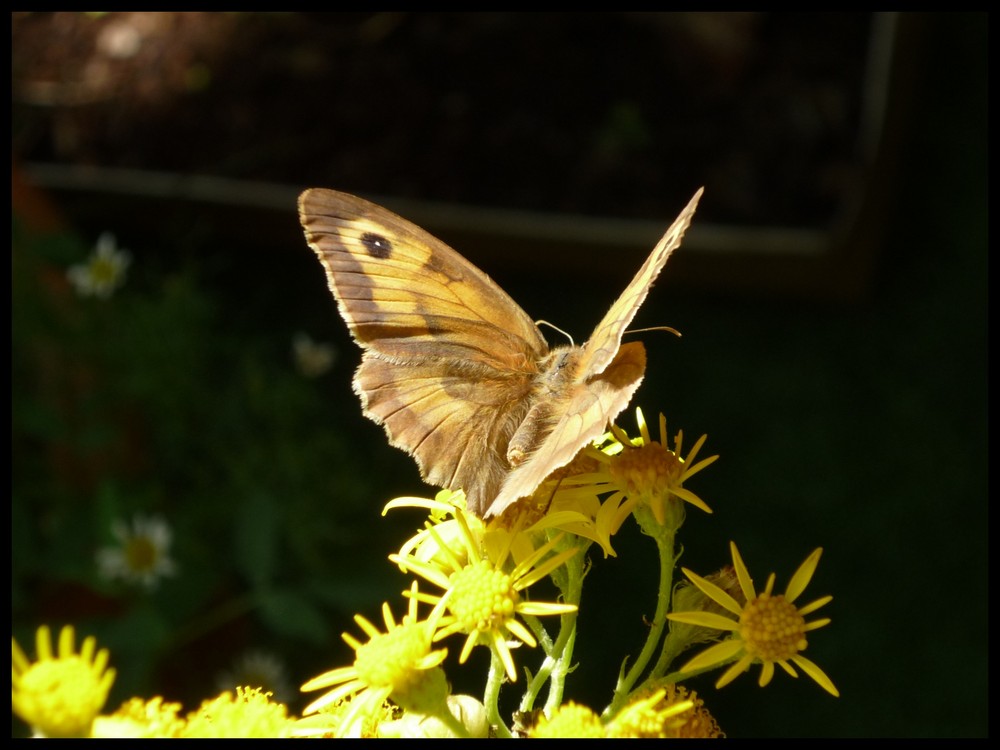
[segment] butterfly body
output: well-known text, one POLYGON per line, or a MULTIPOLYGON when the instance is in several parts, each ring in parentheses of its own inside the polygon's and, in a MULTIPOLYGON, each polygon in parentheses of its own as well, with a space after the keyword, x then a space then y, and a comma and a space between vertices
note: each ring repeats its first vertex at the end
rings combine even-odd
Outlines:
POLYGON ((488 276, 440 240, 384 208, 349 194, 323 189, 309 189, 299 199, 299 214, 308 242, 321 261, 340 312, 364 353, 353 382, 366 416, 383 425, 392 444, 414 455, 424 479, 437 486, 465 490, 469 508, 482 518, 498 514, 521 498, 531 494, 552 471, 567 464, 583 446, 600 436, 637 390, 645 369, 645 349, 640 342, 621 343, 621 337, 673 249, 679 244, 700 196, 698 192, 585 344, 550 348, 533 320, 488 276))

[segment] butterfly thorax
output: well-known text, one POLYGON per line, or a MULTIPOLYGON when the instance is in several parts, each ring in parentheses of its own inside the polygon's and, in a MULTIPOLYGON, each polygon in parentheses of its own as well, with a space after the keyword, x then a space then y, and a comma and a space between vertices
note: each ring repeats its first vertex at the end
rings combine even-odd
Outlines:
POLYGON ((538 373, 533 380, 530 402, 533 404, 508 442, 507 459, 511 466, 518 466, 526 459, 531 450, 539 444, 546 434, 550 431, 563 397, 567 392, 567 385, 575 378, 582 350, 579 346, 564 345, 553 349, 539 361, 538 373))

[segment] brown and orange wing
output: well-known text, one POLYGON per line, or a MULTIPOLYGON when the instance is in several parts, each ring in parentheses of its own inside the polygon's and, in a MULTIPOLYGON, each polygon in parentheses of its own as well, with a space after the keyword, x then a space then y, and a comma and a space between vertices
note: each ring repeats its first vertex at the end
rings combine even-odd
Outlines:
POLYGON ((507 442, 528 407, 526 401, 538 362, 549 350, 533 321, 495 282, 451 248, 422 229, 380 206, 342 192, 311 188, 299 198, 300 219, 308 241, 322 263, 339 310, 365 354, 353 381, 366 415, 384 426, 392 444, 414 455, 426 480, 441 487, 465 489, 472 506, 493 497, 509 468, 506 458, 507 442))

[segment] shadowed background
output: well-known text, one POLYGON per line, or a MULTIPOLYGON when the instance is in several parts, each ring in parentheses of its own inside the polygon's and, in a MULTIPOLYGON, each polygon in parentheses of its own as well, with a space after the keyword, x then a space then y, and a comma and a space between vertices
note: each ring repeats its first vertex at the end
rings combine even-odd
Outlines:
MULTIPOLYGON (((986 736, 986 16, 971 14, 928 16, 704 14, 635 15, 15 14, 13 21, 14 286, 13 331, 12 630, 23 646, 37 624, 73 622, 109 647, 120 677, 112 700, 159 693, 197 705, 241 649, 265 646, 284 657, 294 685, 344 660, 339 634, 357 611, 371 619, 406 583, 385 560, 420 521, 417 515, 379 516, 387 498, 428 492, 411 461, 362 416, 349 379, 359 357, 298 228, 294 198, 304 186, 334 187, 379 199, 441 236, 487 272, 528 311, 584 339, 657 239, 698 185, 707 189, 693 229, 637 317, 636 326, 671 325, 684 335, 645 333, 649 370, 636 399, 652 423, 661 410, 689 444, 703 432, 720 460, 688 485, 716 511, 710 518, 692 509, 681 533, 685 565, 704 574, 728 562, 728 540, 736 540, 759 586, 773 570, 780 590, 813 547, 825 552, 806 599, 832 593, 831 625, 813 634, 807 654, 835 680, 842 698, 779 672, 766 690, 756 687, 756 669, 717 692, 709 675, 693 682, 729 736, 986 736), (159 512, 173 525, 179 574, 148 595, 129 592, 95 576, 92 550, 106 542, 108 520, 138 510, 159 512), (134 254, 126 286, 106 303, 75 299, 61 278, 106 229, 134 254), (336 346, 335 366, 315 380, 296 373, 289 348, 298 329, 336 346)), ((609 698, 619 661, 638 646, 653 603, 653 552, 637 533, 622 531, 618 558, 593 560, 568 695, 600 709, 609 698)))

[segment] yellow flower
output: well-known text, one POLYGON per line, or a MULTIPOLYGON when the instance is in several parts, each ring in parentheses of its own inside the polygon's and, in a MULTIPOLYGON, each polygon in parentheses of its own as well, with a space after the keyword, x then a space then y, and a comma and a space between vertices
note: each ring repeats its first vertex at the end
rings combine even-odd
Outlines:
POLYGON ((650 688, 640 693, 645 698, 636 698, 608 724, 608 736, 641 737, 706 738, 720 738, 725 736, 697 693, 679 685, 669 683, 657 688, 650 688))
MULTIPOLYGON (((426 563, 442 554, 437 539, 453 550, 452 554, 461 554, 464 547, 462 525, 466 527, 485 557, 494 560, 507 555, 518 565, 536 552, 539 546, 547 541, 551 532, 564 531, 576 537, 601 544, 606 556, 615 554, 610 544, 610 537, 618 528, 609 529, 602 517, 602 504, 590 486, 564 488, 562 484, 557 485, 550 479, 530 497, 521 499, 502 514, 485 522, 466 509, 464 492, 442 490, 431 500, 415 497, 403 497, 392 500, 384 507, 383 514, 395 508, 414 507, 429 510, 433 533, 427 528, 421 530, 404 544, 399 553, 401 557, 412 556, 426 563), (460 524, 457 518, 460 514, 464 518, 460 524)), ((573 475, 574 480, 593 481, 594 474, 573 475)), ((567 468, 584 466, 577 458, 567 468)), ((588 463, 596 465, 596 461, 588 459, 588 463)))
POLYGON ((181 734, 184 738, 277 738, 289 736, 294 722, 288 718, 286 708, 283 704, 271 702, 269 693, 262 692, 258 688, 238 687, 235 694, 227 691, 213 699, 204 701, 198 710, 189 714, 186 725, 181 734))
POLYGON ((53 653, 50 629, 46 626, 39 627, 36 633, 37 662, 31 663, 12 637, 12 710, 32 727, 37 735, 48 737, 85 737, 90 735, 94 719, 103 707, 115 677, 115 669, 106 669, 109 657, 107 649, 96 650, 96 639, 91 636, 84 640, 79 655, 74 652, 75 633, 72 626, 66 625, 60 632, 57 655, 53 653))
POLYGON ((602 738, 606 736, 603 724, 597 714, 592 711, 589 707, 570 701, 563 704, 554 710, 552 716, 548 718, 542 717, 535 726, 529 730, 529 737, 536 738, 602 738))
POLYGON ((418 591, 415 582, 410 595, 409 610, 400 623, 396 622, 386 602, 382 609, 387 632, 382 633, 362 615, 355 615, 355 621, 370 638, 365 644, 345 632, 342 637, 355 651, 356 657, 353 665, 332 670, 310 680, 301 687, 303 691, 334 688, 305 708, 303 715, 315 713, 350 696, 349 708, 344 716, 338 717, 337 736, 357 736, 361 724, 379 712, 388 697, 403 707, 433 713, 435 708, 444 705, 448 693, 447 682, 439 666, 447 655, 447 649, 431 650, 432 640, 441 609, 435 609, 426 621, 417 620, 418 591))
POLYGON ((662 688, 647 696, 634 699, 619 712, 608 724, 605 731, 608 737, 643 738, 677 737, 679 729, 684 725, 687 714, 692 713, 695 702, 682 696, 675 699, 673 690, 670 696, 667 700, 668 689, 662 688))
MULTIPOLYGON (((481 519, 465 510, 465 494, 461 491, 441 490, 431 499, 407 496, 390 500, 383 509, 383 516, 390 510, 407 507, 421 508, 429 512, 429 524, 405 542, 398 553, 399 557, 434 564, 464 549, 462 541, 466 529, 481 545, 484 541, 486 525, 481 519), (459 515, 463 517, 462 521, 457 520, 459 515)), ((529 545, 528 554, 534 550, 529 545)))
POLYGON ((693 709, 679 717, 679 722, 672 726, 672 736, 679 738, 720 738, 725 737, 716 720, 704 705, 704 701, 692 690, 689 695, 685 687, 677 685, 672 685, 667 688, 665 700, 669 702, 676 702, 690 699, 694 705, 693 709))
POLYGON ((576 553, 578 549, 572 548, 550 555, 562 538, 557 537, 537 549, 508 572, 505 567, 509 554, 509 547, 494 557, 486 555, 469 529, 464 514, 458 513, 454 519, 460 532, 457 539, 448 544, 438 536, 434 526, 427 527, 429 538, 434 539, 436 553, 429 561, 412 556, 390 555, 390 559, 405 570, 411 570, 444 590, 443 596, 419 595, 421 600, 439 607, 446 604, 448 612, 440 617, 435 642, 455 633, 463 633, 467 636, 458 662, 465 663, 475 645, 482 643, 491 646, 500 658, 511 681, 516 681, 517 675, 507 640, 511 635, 530 647, 538 645, 530 631, 516 618, 517 614, 538 616, 576 612, 576 605, 527 601, 520 592, 546 577, 576 553))
POLYGON ((157 696, 147 702, 137 697, 124 702, 115 713, 108 716, 99 716, 95 719, 92 736, 96 738, 176 738, 181 736, 185 726, 184 720, 178 716, 182 704, 164 702, 162 697, 157 696))
MULTIPOLYGON (((352 699, 348 697, 321 707, 317 712, 299 719, 291 733, 292 737, 327 738, 379 738, 382 727, 390 725, 404 715, 399 707, 387 700, 377 707, 367 707, 362 713, 352 712, 352 699), (345 723, 344 719, 350 719, 350 724, 345 723)), ((363 693, 359 695, 362 700, 366 697, 363 693)))
POLYGON ((216 689, 220 691, 232 690, 238 687, 255 687, 271 694, 274 701, 287 704, 296 694, 290 683, 285 664, 277 655, 263 650, 252 649, 241 654, 232 664, 230 668, 216 675, 216 689))
POLYGON ((601 502, 600 494, 609 492, 607 471, 601 461, 605 457, 595 445, 589 445, 580 451, 570 464, 552 473, 530 498, 521 499, 490 524, 490 531, 495 533, 523 529, 522 534, 532 538, 548 538, 552 532, 565 532, 574 536, 600 545, 606 557, 616 555, 611 540, 629 514, 619 514, 617 503, 601 502))
POLYGON ((693 694, 689 699, 683 689, 676 690, 672 684, 643 697, 635 698, 607 723, 587 706, 570 701, 556 708, 547 719, 543 714, 535 724, 527 729, 527 736, 535 738, 651 738, 693 736, 721 736, 708 734, 702 735, 682 734, 697 709, 698 702, 693 694))
MULTIPOLYGON (((629 500, 621 505, 618 514, 627 514, 638 503, 647 503, 660 525, 667 521, 668 501, 672 498, 678 498, 708 513, 713 513, 708 505, 694 493, 683 487, 684 482, 717 460, 718 456, 711 456, 695 463, 695 459, 708 436, 703 435, 695 444, 687 456, 682 458, 683 432, 678 432, 672 450, 669 445, 665 416, 661 413, 659 419, 660 441, 652 439, 641 409, 636 408, 636 417, 641 436, 631 439, 620 427, 612 426, 613 439, 603 450, 604 461, 611 479, 611 486, 618 491, 606 502, 626 496, 629 500)), ((681 514, 683 507, 679 506, 676 511, 681 514)))
POLYGON ((714 584, 685 568, 684 573, 698 588, 738 618, 733 619, 707 611, 678 612, 668 615, 669 620, 733 632, 732 637, 708 648, 681 667, 681 673, 701 671, 736 660, 715 684, 717 688, 723 687, 754 663, 762 663, 759 685, 763 687, 771 681, 776 663, 793 677, 798 677, 793 664, 798 666, 833 696, 840 696, 838 691, 828 676, 814 663, 802 655, 808 644, 805 634, 830 623, 829 617, 806 623, 805 617, 831 601, 833 596, 825 596, 797 609, 793 603, 809 584, 822 552, 821 548, 815 550, 796 571, 783 595, 772 594, 775 578, 773 573, 769 576, 764 591, 758 596, 754 589, 752 580, 735 544, 730 542, 731 552, 738 579, 747 602, 742 606, 731 596, 714 584))

